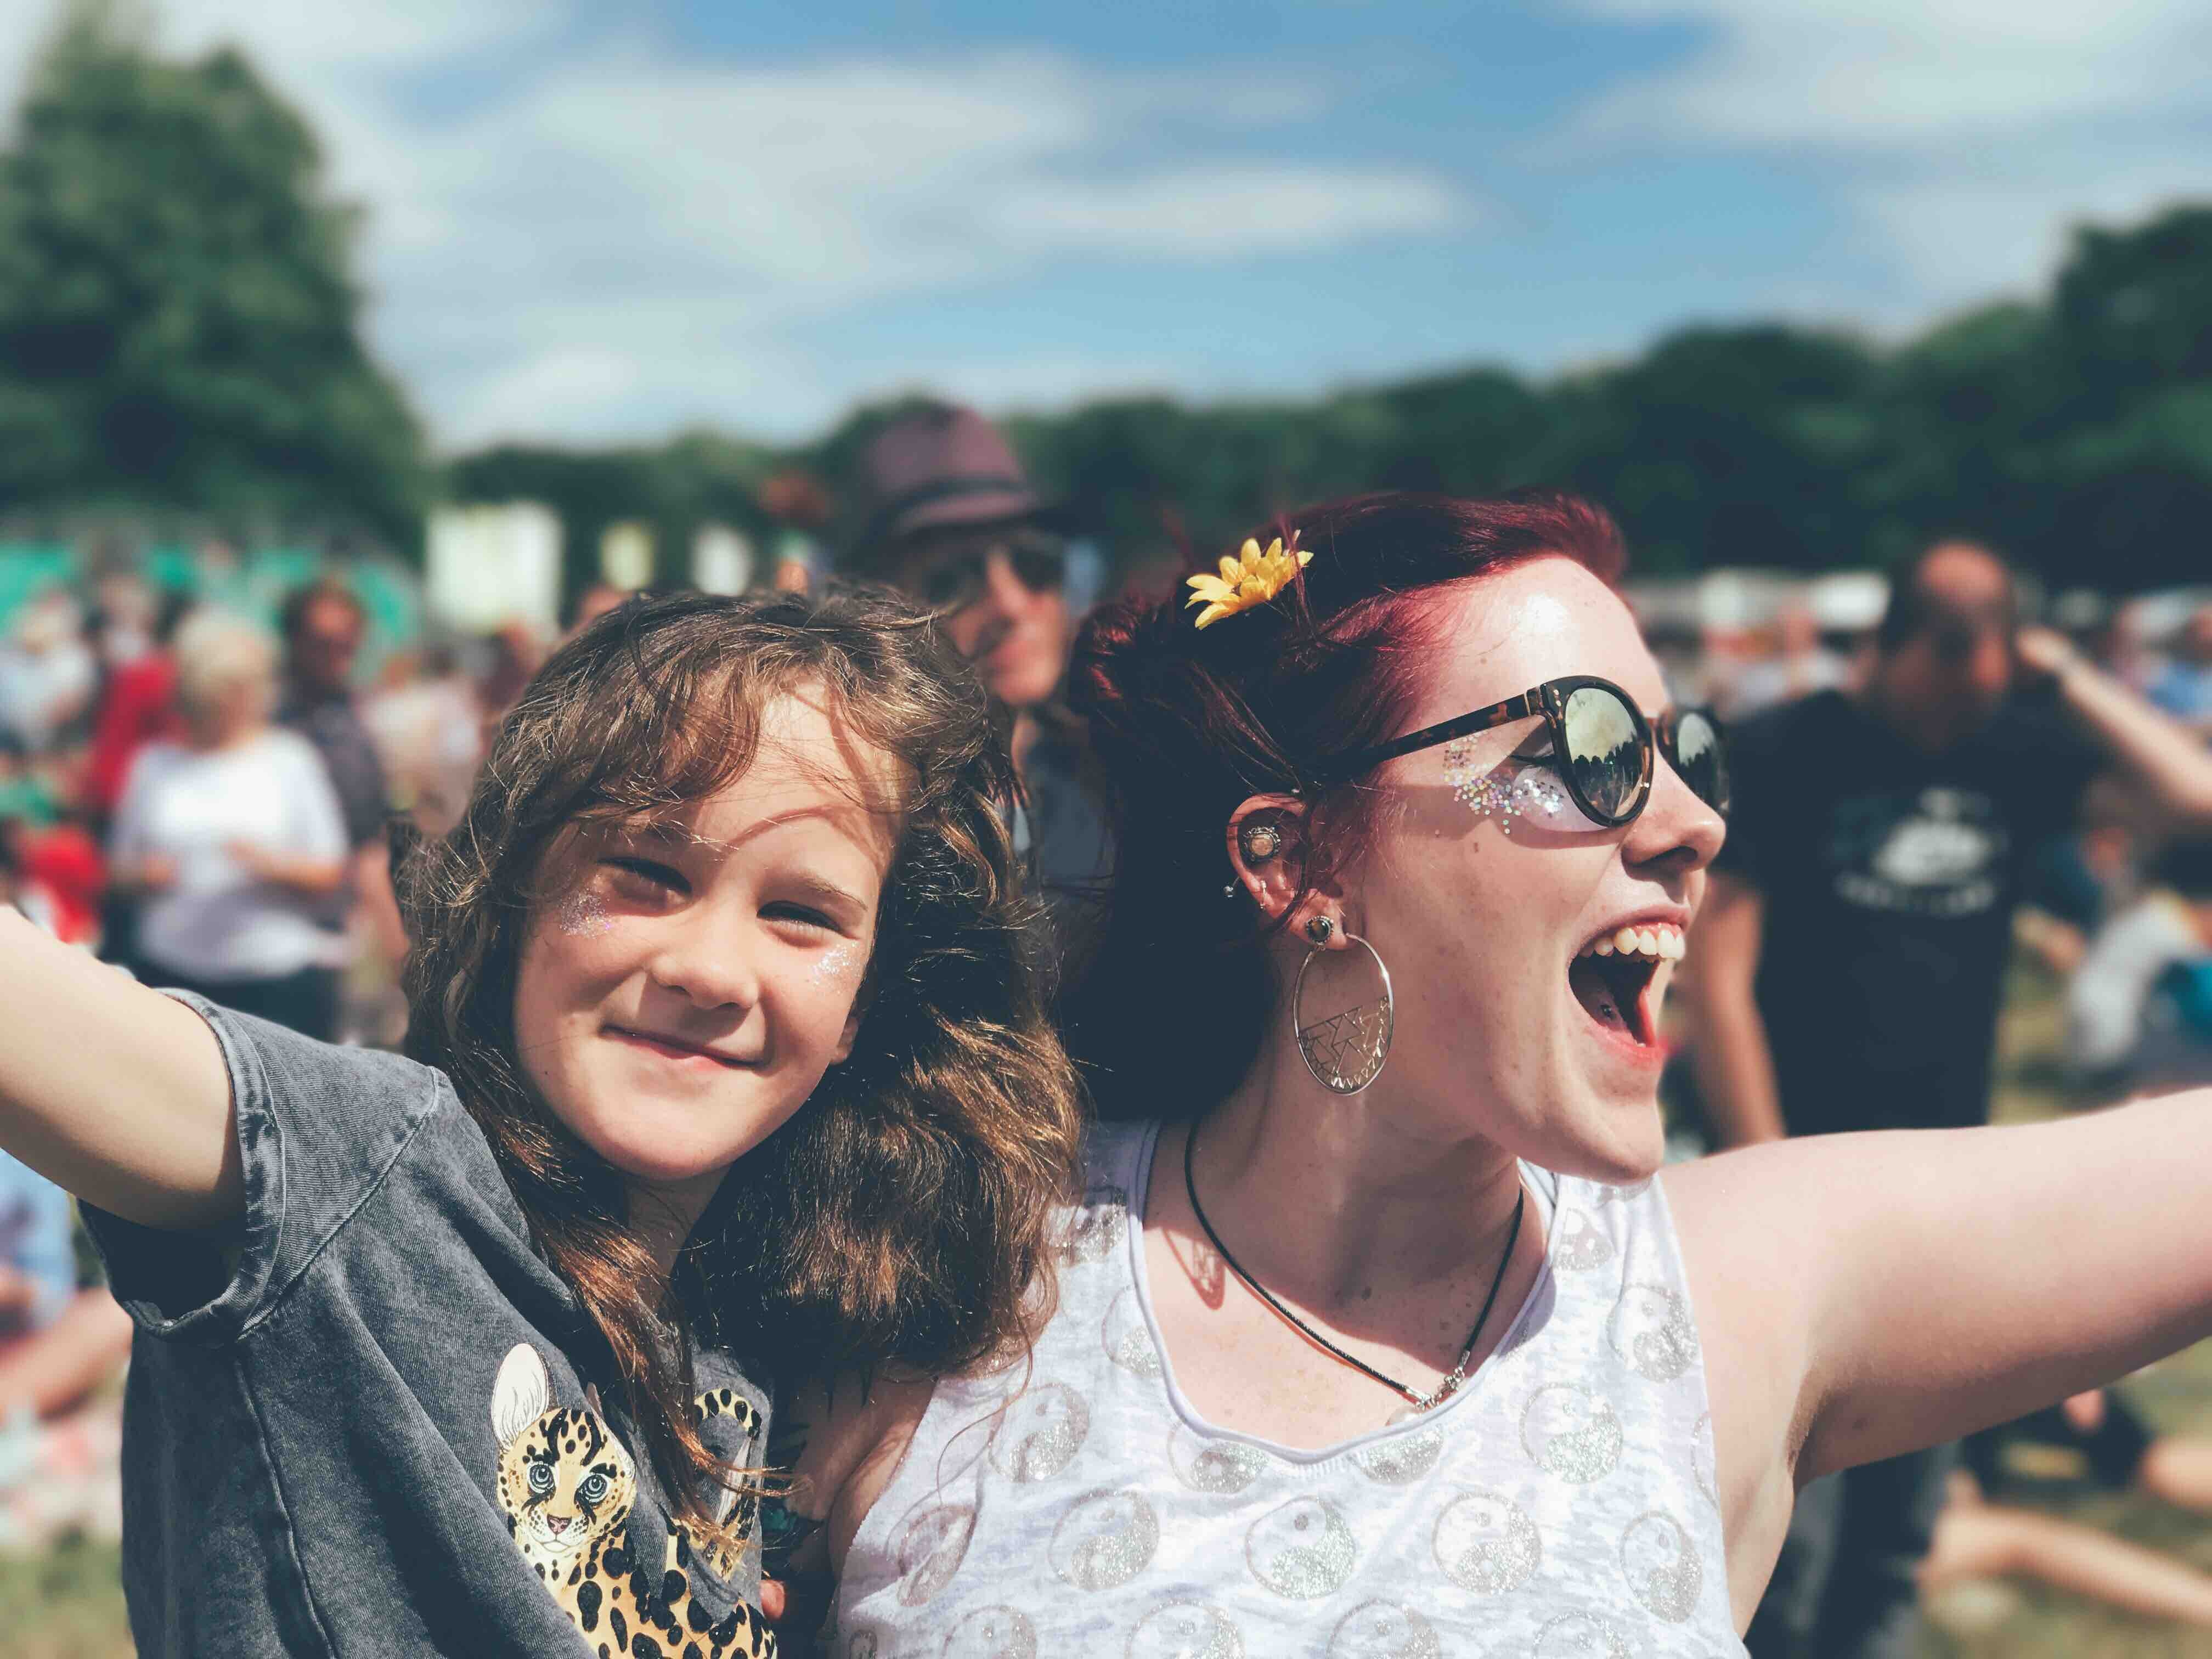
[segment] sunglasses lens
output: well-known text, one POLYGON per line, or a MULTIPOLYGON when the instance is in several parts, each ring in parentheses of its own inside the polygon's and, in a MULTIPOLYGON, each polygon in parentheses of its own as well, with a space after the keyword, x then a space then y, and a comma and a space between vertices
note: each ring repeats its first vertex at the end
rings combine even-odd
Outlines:
POLYGON ((921 596, 931 608, 941 609, 962 604, 972 598, 982 586, 983 560, 981 555, 968 553, 944 560, 927 568, 918 585, 921 596))
POLYGON ((1066 571, 1066 550, 1055 543, 1024 542, 1017 544, 1009 550, 1009 562, 1018 580, 1032 592, 1056 592, 1065 585, 1066 571))
POLYGON ((1681 714, 1674 729, 1674 763, 1682 779, 1700 799, 1717 811, 1725 813, 1729 805, 1730 793, 1724 743, 1717 725, 1703 713, 1692 710, 1681 714))
POLYGON ((1601 687, 1583 686, 1568 694, 1561 711, 1568 749, 1565 763, 1571 782, 1583 799, 1602 817, 1617 823, 1635 804, 1644 777, 1644 757, 1637 719, 1618 695, 1601 687))

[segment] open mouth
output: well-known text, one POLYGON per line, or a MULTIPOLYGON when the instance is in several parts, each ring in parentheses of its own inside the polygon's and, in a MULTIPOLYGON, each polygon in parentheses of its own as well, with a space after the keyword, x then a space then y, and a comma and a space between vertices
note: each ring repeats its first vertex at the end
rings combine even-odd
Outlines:
POLYGON ((1658 1048, 1658 1019, 1666 976, 1686 952, 1686 941, 1680 930, 1668 924, 1655 923, 1621 927, 1588 942, 1570 963, 1569 986, 1584 1011, 1598 1026, 1641 1047, 1658 1048))

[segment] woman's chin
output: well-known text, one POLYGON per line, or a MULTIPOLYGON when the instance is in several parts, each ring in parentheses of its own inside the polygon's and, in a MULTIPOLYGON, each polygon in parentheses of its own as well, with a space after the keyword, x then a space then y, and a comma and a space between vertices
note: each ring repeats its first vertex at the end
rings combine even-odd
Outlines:
POLYGON ((1595 1095, 1588 1099, 1577 1121, 1566 1126, 1572 1142, 1549 1167, 1558 1173, 1613 1186, 1632 1185, 1650 1176, 1662 1165, 1665 1150, 1664 1122, 1654 1091, 1644 1091, 1640 1097, 1622 1099, 1595 1095))

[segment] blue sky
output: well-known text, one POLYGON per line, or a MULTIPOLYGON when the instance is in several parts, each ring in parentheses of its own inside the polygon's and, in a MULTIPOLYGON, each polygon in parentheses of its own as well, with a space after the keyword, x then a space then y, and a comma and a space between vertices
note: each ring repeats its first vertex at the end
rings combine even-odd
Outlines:
MULTIPOLYGON (((1288 394, 1486 360, 1542 374, 1622 356, 1683 322, 1778 316, 1901 332, 1980 297, 2033 289, 2081 218, 2126 219, 2212 185, 2212 9, 2197 0, 1575 0, 1547 6, 1370 0, 1045 5, 769 0, 592 6, 569 0, 354 0, 342 10, 280 0, 170 0, 161 31, 180 50, 238 40, 322 127, 338 187, 372 210, 364 252, 377 348, 409 385, 445 449, 510 437, 586 442, 655 438, 697 422, 781 439, 812 434, 859 398, 926 385, 1000 409, 1059 407, 1097 392, 1164 389, 1192 398, 1288 394)), ((0 69, 21 61, 51 12, 0 0, 0 69)))

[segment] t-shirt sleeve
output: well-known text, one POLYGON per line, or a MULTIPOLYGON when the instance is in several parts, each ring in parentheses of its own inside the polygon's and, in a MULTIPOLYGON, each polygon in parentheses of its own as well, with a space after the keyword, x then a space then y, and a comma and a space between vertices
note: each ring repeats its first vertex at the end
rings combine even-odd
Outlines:
POLYGON ((2013 797, 2007 808, 2026 845, 2031 848, 2055 837, 2068 836, 2079 828, 2085 795, 2097 778, 2117 764, 2112 757, 2063 712, 2049 692, 2027 694, 2006 711, 2005 737, 2013 797))
POLYGON ((1793 791, 1783 769, 1793 750, 1784 724, 1797 717, 1797 710, 1787 707, 1759 715, 1727 732, 1730 798, 1725 838, 1712 868, 1765 892, 1770 886, 1769 864, 1783 827, 1777 821, 1777 802, 1788 799, 1793 791))
POLYGON ((380 754, 364 732, 356 732, 351 753, 343 767, 332 769, 331 775, 343 814, 349 846, 357 848, 382 841, 391 811, 391 791, 380 754))
POLYGON ((220 1346, 249 1331, 315 1261, 398 1162, 413 1138, 440 1109, 453 1106, 449 1086, 438 1073, 396 1054, 330 1045, 183 993, 169 993, 201 1014, 218 1039, 228 1076, 243 1180, 245 1212, 237 1233, 216 1238, 146 1228, 84 1205, 82 1215, 108 1270, 112 1291, 144 1332, 159 1338, 220 1346))

